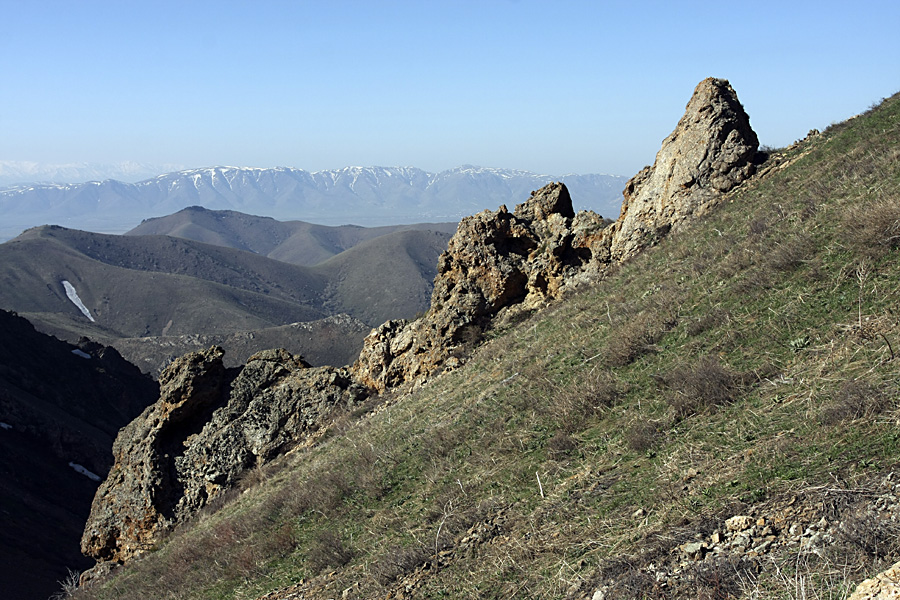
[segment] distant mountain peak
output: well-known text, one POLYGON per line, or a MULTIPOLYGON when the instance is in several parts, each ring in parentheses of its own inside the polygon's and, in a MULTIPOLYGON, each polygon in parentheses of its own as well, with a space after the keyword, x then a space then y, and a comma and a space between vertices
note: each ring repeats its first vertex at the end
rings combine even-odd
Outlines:
MULTIPOLYGON (((312 172, 288 167, 267 168, 226 166, 211 166, 171 172, 133 183, 110 180, 71 184, 51 183, 24 185, 0 190, 0 211, 5 216, 0 239, 9 239, 28 227, 53 222, 73 228, 121 234, 149 217, 171 214, 191 205, 268 216, 281 220, 300 220, 329 225, 353 224, 368 226, 458 220, 467 215, 502 204, 516 204, 528 198, 530 192, 561 178, 518 170, 465 165, 434 174, 414 167, 350 166, 334 170, 312 172)), ((564 178, 577 208, 590 209, 604 215, 617 215, 626 178, 607 175, 571 175, 564 178)))

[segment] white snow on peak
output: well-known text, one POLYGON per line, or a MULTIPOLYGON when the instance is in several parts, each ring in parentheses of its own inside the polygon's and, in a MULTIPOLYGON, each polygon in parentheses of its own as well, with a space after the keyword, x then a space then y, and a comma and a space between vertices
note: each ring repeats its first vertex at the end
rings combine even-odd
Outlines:
POLYGON ((87 477, 93 481, 97 482, 101 482, 101 477, 79 464, 73 462, 69 462, 68 465, 77 472, 87 477))
POLYGON ((60 283, 64 286, 66 294, 69 299, 91 322, 95 322, 95 320, 88 309, 81 300, 72 284, 68 280, 64 280, 60 283))
POLYGON ((70 352, 75 355, 82 358, 87 359, 92 359, 91 355, 79 349, 75 349, 70 352))

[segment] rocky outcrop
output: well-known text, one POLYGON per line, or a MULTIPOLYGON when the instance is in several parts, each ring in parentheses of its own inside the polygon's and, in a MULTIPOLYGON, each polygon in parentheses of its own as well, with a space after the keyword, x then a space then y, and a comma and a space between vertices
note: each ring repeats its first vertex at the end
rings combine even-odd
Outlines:
POLYGON ((207 502, 234 485, 241 471, 266 461, 287 448, 297 444, 322 427, 329 412, 335 408, 351 406, 365 396, 365 389, 351 382, 346 370, 328 367, 310 368, 302 359, 282 350, 269 350, 254 355, 242 369, 226 369, 222 362, 224 352, 217 347, 183 356, 166 369, 160 379, 160 399, 121 431, 113 447, 115 465, 96 495, 82 541, 82 552, 98 560, 121 562, 151 546, 160 531, 190 517, 207 502))
POLYGON ((354 376, 365 385, 380 391, 405 383, 421 383, 434 373, 458 365, 459 349, 472 343, 499 312, 508 307, 533 308, 561 294, 568 277, 583 269, 594 258, 593 247, 603 249, 601 232, 608 222, 593 212, 582 212, 575 216, 567 188, 561 183, 552 183, 536 192, 512 213, 504 206, 495 211, 484 211, 462 220, 445 253, 440 258, 429 313, 415 322, 389 321, 366 337, 360 357, 352 367, 354 376))
POLYGON ((511 307, 523 310, 537 308, 580 282, 601 276, 610 264, 627 260, 669 232, 703 213, 726 192, 753 174, 758 142, 747 117, 728 81, 710 78, 699 83, 675 131, 665 139, 653 166, 646 168, 628 182, 621 217, 613 224, 589 210, 575 214, 566 186, 555 182, 534 193, 511 213, 504 206, 463 219, 446 252, 440 257, 429 313, 416 322, 391 321, 370 333, 359 358, 352 368, 359 381, 379 391, 405 383, 420 384, 433 374, 458 365, 458 349, 480 333, 495 315, 511 307))
POLYGON ((614 261, 626 260, 670 231, 707 210, 719 197, 752 175, 759 142, 749 123, 749 118, 727 80, 708 78, 698 84, 682 118, 673 132, 665 139, 652 167, 645 167, 626 184, 620 217, 612 230, 610 257, 614 261))
MULTIPOLYGON (((631 574, 634 579, 655 582, 663 597, 682 597, 675 592, 688 586, 696 590, 696 573, 715 570, 726 564, 757 573, 783 561, 797 566, 797 578, 811 578, 817 567, 834 556, 857 561, 862 553, 870 561, 895 556, 898 528, 897 514, 900 509, 900 483, 892 471, 882 478, 856 483, 856 487, 824 489, 820 487, 802 490, 745 508, 746 512, 721 519, 717 524, 704 520, 701 530, 695 531, 693 539, 684 540, 660 554, 654 560, 643 562, 634 555, 636 571, 631 574)), ((889 569, 859 584, 847 600, 900 600, 900 563, 895 563, 889 569)), ((611 569, 604 584, 587 590, 586 597, 598 600, 622 598, 623 591, 621 571, 611 569)), ((632 516, 636 519, 644 519, 648 513, 641 508, 632 516)), ((685 529, 672 536, 689 535, 685 529)))
POLYGON ((709 78, 699 84, 676 130, 665 140, 653 167, 646 168, 629 182, 620 219, 613 224, 594 212, 574 212, 569 192, 561 182, 544 186, 511 212, 504 206, 463 219, 439 262, 428 314, 416 321, 389 321, 370 333, 352 369, 312 368, 285 351, 269 351, 253 356, 240 371, 225 369, 220 348, 182 356, 163 373, 160 400, 120 434, 115 446, 116 465, 97 496, 83 541, 84 552, 100 560, 122 561, 152 543, 158 531, 184 519, 230 486, 242 470, 266 460, 318 430, 331 407, 354 404, 370 390, 379 392, 402 385, 420 385, 439 372, 459 366, 461 358, 498 316, 538 308, 581 282, 601 276, 611 264, 628 259, 653 241, 705 211, 725 192, 753 174, 757 140, 728 82, 709 78))
POLYGON ((885 571, 870 579, 866 580, 858 585, 848 600, 896 600, 900 599, 900 561, 885 571))

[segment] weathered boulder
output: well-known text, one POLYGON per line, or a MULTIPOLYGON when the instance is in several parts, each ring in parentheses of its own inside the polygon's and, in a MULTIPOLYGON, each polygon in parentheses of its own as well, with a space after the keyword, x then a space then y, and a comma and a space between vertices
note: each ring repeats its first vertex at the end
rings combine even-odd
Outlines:
POLYGON ((120 432, 113 447, 115 465, 96 495, 82 541, 82 552, 98 560, 121 562, 151 546, 160 531, 186 519, 233 484, 243 470, 266 461, 291 446, 300 443, 324 425, 327 415, 336 407, 351 406, 365 396, 365 389, 351 382, 348 371, 329 367, 311 368, 301 359, 283 350, 269 350, 253 355, 242 369, 227 369, 222 365, 223 351, 215 346, 206 351, 187 354, 171 364, 160 377, 160 399, 120 432))
POLYGON ((733 89, 726 80, 709 78, 699 83, 676 129, 664 141, 653 166, 645 168, 627 183, 621 217, 609 227, 610 222, 589 211, 574 213, 568 191, 561 182, 543 187, 511 213, 504 206, 463 219, 446 252, 440 258, 429 313, 417 322, 392 321, 373 331, 366 339, 360 356, 352 368, 354 376, 363 384, 380 391, 405 383, 421 383, 435 373, 458 364, 457 349, 478 334, 495 316, 508 307, 530 310, 560 296, 569 288, 601 276, 610 264, 626 260, 664 235, 706 211, 726 192, 753 174, 758 140, 733 89))
POLYGON ((597 214, 586 212, 575 215, 568 191, 563 183, 551 183, 535 193, 511 213, 504 205, 495 211, 485 211, 463 219, 446 252, 440 257, 429 311, 425 317, 414 322, 390 321, 374 331, 366 338, 360 357, 352 367, 354 376, 362 383, 379 391, 405 383, 421 383, 435 373, 459 365, 458 349, 471 343, 502 309, 515 305, 533 308, 561 294, 567 277, 582 268, 593 256, 591 249, 597 233, 609 223, 597 214))
POLYGON ((173 521, 178 484, 172 458, 182 450, 184 439, 198 428, 199 420, 226 397, 228 380, 222 361, 223 352, 215 347, 207 351, 189 354, 173 362, 160 378, 160 399, 120 431, 113 445, 114 466, 96 493, 81 544, 83 553, 100 561, 121 561, 149 547, 159 530, 169 525, 173 521))
POLYGON ((722 79, 708 78, 698 84, 682 118, 673 132, 665 139, 652 167, 646 167, 626 184, 621 214, 611 231, 611 260, 624 261, 689 219, 705 212, 723 192, 728 191, 752 175, 755 170, 754 160, 758 149, 758 138, 750 126, 748 117, 728 81, 722 79))
POLYGON ((870 579, 861 582, 847 600, 900 600, 900 561, 885 571, 870 579))

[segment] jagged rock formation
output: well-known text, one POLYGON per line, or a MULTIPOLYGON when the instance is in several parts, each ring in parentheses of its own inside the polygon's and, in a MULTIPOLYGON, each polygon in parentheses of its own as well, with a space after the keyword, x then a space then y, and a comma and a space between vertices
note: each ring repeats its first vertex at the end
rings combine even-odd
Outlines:
POLYGON ((684 222, 705 212, 721 194, 741 183, 755 172, 754 160, 759 146, 758 138, 750 126, 748 117, 728 81, 708 77, 698 84, 675 130, 665 139, 652 167, 645 167, 626 184, 620 217, 612 228, 611 257, 613 261, 625 260, 684 222))
POLYGON ((575 215, 568 191, 562 183, 552 183, 536 192, 511 214, 505 206, 463 219, 447 250, 440 258, 429 313, 417 322, 389 321, 368 335, 359 358, 352 368, 355 377, 366 385, 380 391, 405 383, 421 383, 436 371, 458 365, 457 350, 473 341, 501 310, 514 305, 529 309, 560 295, 568 276, 583 268, 593 257, 591 245, 608 222, 595 213, 587 211, 575 215))
POLYGON ((122 430, 113 447, 115 465, 96 495, 82 541, 82 552, 100 561, 123 561, 151 546, 159 531, 187 518, 233 484, 242 470, 262 463, 319 429, 328 413, 336 407, 349 407, 365 396, 365 389, 351 382, 347 370, 328 367, 310 368, 302 359, 282 350, 269 350, 254 355, 242 369, 227 369, 222 365, 223 351, 216 346, 206 351, 188 354, 175 361, 160 377, 160 400, 122 430))
POLYGON ((758 141, 732 87, 724 80, 709 78, 699 83, 676 129, 666 138, 653 166, 644 169, 627 183, 622 213, 610 228, 601 216, 589 211, 574 213, 568 191, 561 182, 547 185, 510 213, 503 205, 496 212, 485 211, 463 220, 440 261, 428 315, 415 322, 391 321, 370 333, 352 370, 359 381, 379 391, 404 383, 422 383, 435 372, 458 365, 455 352, 502 310, 515 305, 518 309, 536 308, 550 299, 558 298, 575 283, 601 275, 609 264, 626 260, 674 229, 703 213, 724 193, 753 174, 758 141))
POLYGON ((574 212, 569 192, 562 183, 548 184, 511 212, 504 206, 463 219, 439 262, 428 314, 415 321, 388 321, 368 335, 359 357, 350 370, 312 369, 285 351, 269 351, 253 356, 240 372, 223 367, 221 349, 187 355, 171 365, 161 377, 161 399, 121 433, 114 447, 116 465, 96 497, 82 544, 84 552, 100 560, 123 561, 151 543, 159 530, 184 519, 229 486, 242 470, 303 439, 322 426, 323 417, 333 405, 352 405, 369 392, 424 383, 429 377, 460 364, 461 349, 471 346, 492 321, 505 313, 530 310, 560 297, 571 287, 602 275, 611 264, 626 260, 661 236, 705 211, 725 192, 753 174, 757 140, 731 86, 724 80, 708 79, 699 84, 676 130, 665 140, 655 162, 632 179, 625 190, 626 205, 615 224, 590 211, 574 212))

